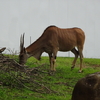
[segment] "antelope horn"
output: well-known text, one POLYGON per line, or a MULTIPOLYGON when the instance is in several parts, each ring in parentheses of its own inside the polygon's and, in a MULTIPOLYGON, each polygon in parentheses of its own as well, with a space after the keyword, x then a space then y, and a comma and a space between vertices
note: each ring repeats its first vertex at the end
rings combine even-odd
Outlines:
POLYGON ((24 34, 26 33, 23 33, 23 37, 21 34, 20 41, 20 52, 23 51, 24 47, 24 34))

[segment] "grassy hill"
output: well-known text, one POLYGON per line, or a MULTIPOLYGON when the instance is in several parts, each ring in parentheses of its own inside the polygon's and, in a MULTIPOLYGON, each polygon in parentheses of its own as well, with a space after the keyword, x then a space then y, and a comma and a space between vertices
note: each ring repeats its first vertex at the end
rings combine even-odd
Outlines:
MULTIPOLYGON (((49 72, 49 61, 48 57, 42 57, 41 61, 37 61, 35 58, 31 57, 31 59, 30 57, 25 65, 30 67, 26 69, 32 70, 31 73, 21 71, 21 72, 17 70, 18 71, 12 70, 8 71, 5 73, 1 68, 0 71, 0 100, 71 100, 72 92, 75 85, 79 79, 84 77, 89 74, 93 73, 98 72, 100 71, 100 59, 84 58, 83 68, 83 72, 82 73, 78 73, 79 68, 79 64, 80 62, 78 58, 76 65, 76 66, 72 71, 71 68, 71 64, 74 58, 64 57, 57 57, 56 67, 56 71, 54 74, 50 75, 49 72)), ((10 56, 10 58, 15 59, 18 63, 18 57, 16 56, 10 56)), ((9 67, 11 66, 3 65, 6 66, 2 68, 5 68, 9 67)))

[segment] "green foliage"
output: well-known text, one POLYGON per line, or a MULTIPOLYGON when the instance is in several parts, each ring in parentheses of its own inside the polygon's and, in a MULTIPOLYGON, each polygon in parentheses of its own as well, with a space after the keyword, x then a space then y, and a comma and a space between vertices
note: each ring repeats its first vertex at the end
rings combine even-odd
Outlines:
MULTIPOLYGON (((77 62, 76 66, 72 71, 71 68, 71 64, 73 60, 73 58, 62 57, 58 57, 57 59, 56 66, 56 72, 52 75, 48 74, 49 68, 49 58, 47 57, 42 57, 41 61, 37 61, 35 58, 32 57, 27 61, 26 65, 29 66, 31 67, 29 68, 34 68, 38 67, 38 69, 38 73, 31 75, 32 76, 28 78, 33 78, 36 84, 32 83, 28 83, 25 81, 23 81, 23 84, 29 88, 24 87, 22 86, 24 85, 20 86, 21 85, 16 79, 16 78, 20 78, 24 80, 27 78, 27 75, 25 73, 12 71, 10 72, 5 73, 1 71, 0 72, 0 82, 2 82, 0 86, 0 100, 71 100, 71 97, 73 89, 75 85, 79 79, 85 77, 86 75, 100 71, 100 59, 90 59, 86 58, 85 57, 83 66, 83 71, 82 73, 78 73, 79 67, 79 59, 77 62), (46 64, 41 67, 39 67, 43 64, 46 64), (16 88, 17 87, 19 88, 16 88), (32 89, 34 90, 31 90, 32 89)), ((17 57, 13 58, 17 61, 18 61, 17 57)))
POLYGON ((8 86, 9 88, 17 88, 18 89, 18 88, 21 88, 22 86, 21 84, 19 84, 18 78, 20 80, 20 77, 23 77, 24 78, 25 75, 24 75, 24 73, 16 72, 15 71, 5 72, 4 71, 0 71, 0 81, 3 86, 8 86), (24 76, 22 76, 23 74, 24 76), (20 76, 21 75, 21 76, 20 76))

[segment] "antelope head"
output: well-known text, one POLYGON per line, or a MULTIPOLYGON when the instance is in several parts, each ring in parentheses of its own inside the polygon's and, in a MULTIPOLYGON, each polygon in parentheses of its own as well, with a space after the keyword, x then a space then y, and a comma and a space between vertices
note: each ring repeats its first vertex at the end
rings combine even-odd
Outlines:
POLYGON ((19 60, 19 64, 24 65, 26 62, 28 57, 27 54, 26 50, 24 46, 24 35, 25 34, 21 35, 20 40, 20 49, 19 60))

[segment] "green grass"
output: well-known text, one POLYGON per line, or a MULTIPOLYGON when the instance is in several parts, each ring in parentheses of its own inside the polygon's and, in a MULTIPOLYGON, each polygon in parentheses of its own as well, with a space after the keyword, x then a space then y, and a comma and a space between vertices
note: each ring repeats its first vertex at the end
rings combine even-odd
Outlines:
MULTIPOLYGON (((38 83, 42 84, 48 88, 49 89, 53 91, 54 92, 49 93, 41 92, 42 91, 46 89, 40 87, 36 87, 40 92, 38 92, 32 91, 26 88, 16 89, 18 88, 12 88, 8 86, 4 86, 0 85, 0 100, 71 100, 72 92, 75 85, 79 79, 85 77, 86 75, 100 71, 100 59, 84 58, 83 68, 83 72, 82 73, 78 73, 79 68, 79 64, 80 62, 78 58, 76 65, 76 66, 71 72, 71 64, 74 58, 64 57, 58 57, 57 59, 56 66, 56 70, 55 74, 51 75, 44 73, 40 73, 41 79, 36 76, 33 76, 31 77, 35 77, 35 79, 38 83)), ((26 64, 26 65, 30 66, 30 68, 36 67, 41 65, 45 63, 47 66, 45 64, 44 68, 41 69, 45 71, 45 72, 49 70, 49 65, 48 67, 49 61, 48 57, 42 57, 41 61, 38 61, 34 58, 29 58, 26 64)), ((15 56, 15 60, 18 61, 18 60, 15 56)))

